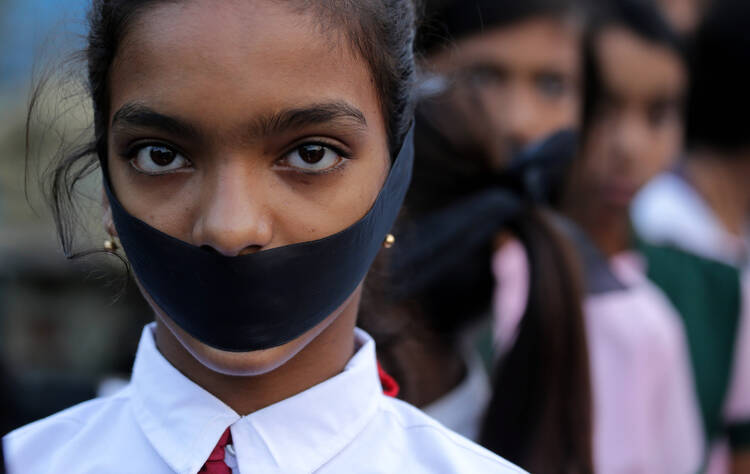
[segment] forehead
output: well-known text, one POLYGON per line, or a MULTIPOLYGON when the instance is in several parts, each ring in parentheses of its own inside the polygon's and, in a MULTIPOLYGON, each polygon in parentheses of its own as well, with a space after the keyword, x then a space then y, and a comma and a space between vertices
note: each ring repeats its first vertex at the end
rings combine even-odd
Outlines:
POLYGON ((667 47, 652 43, 621 27, 609 27, 599 35, 596 52, 603 83, 610 93, 636 100, 648 100, 655 97, 672 97, 683 94, 686 86, 686 72, 684 64, 678 54, 667 47))
POLYGON ((459 41, 456 48, 443 61, 450 59, 454 62, 463 65, 480 62, 490 62, 520 70, 527 69, 553 68, 563 70, 576 69, 580 63, 582 34, 580 26, 571 18, 561 16, 532 18, 508 25, 501 26, 459 41))
POLYGON ((245 120, 252 111, 292 107, 328 99, 350 101, 366 114, 375 112, 377 100, 367 64, 354 54, 343 37, 318 22, 318 16, 293 11, 278 2, 261 0, 249 1, 227 1, 193 0, 179 3, 165 2, 143 11, 126 32, 112 67, 110 78, 112 113, 124 102, 136 101, 164 107, 187 115, 199 108, 208 115, 217 110, 228 120, 240 113, 245 120))

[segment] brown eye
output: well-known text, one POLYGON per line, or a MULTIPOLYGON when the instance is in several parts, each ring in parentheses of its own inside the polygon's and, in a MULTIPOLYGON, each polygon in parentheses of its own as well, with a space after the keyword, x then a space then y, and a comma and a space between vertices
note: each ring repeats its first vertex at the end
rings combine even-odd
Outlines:
POLYGON ((535 78, 535 85, 538 91, 547 98, 554 99, 562 97, 566 91, 566 82, 564 77, 562 74, 554 73, 543 73, 535 78))
POLYGON ((329 146, 317 143, 308 143, 300 146, 289 153, 282 159, 282 163, 286 166, 290 168, 312 174, 324 172, 335 168, 345 160, 338 151, 329 146))
POLYGON ((158 166, 165 167, 172 163, 175 159, 177 155, 174 151, 169 149, 165 147, 155 147, 150 147, 150 157, 154 164, 158 166))
POLYGON ((130 160, 131 165, 137 170, 142 173, 150 175, 157 175, 170 173, 190 168, 191 164, 185 157, 168 146, 162 145, 149 145, 143 147, 138 150, 135 157, 130 160))
POLYGON ((324 158, 326 154, 327 148, 321 145, 314 145, 305 145, 299 148, 298 152, 301 159, 306 163, 311 164, 315 164, 320 162, 324 158))

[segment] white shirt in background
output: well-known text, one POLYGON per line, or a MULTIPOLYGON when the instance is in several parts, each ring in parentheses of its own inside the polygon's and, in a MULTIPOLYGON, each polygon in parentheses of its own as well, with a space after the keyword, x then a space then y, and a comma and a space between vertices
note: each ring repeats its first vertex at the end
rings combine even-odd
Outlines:
POLYGON ((10 474, 100 474, 167 473, 196 474, 207 459, 224 431, 230 426, 233 444, 228 451, 227 462, 235 474, 329 473, 519 473, 523 471, 481 447, 450 431, 412 406, 384 395, 379 381, 374 342, 364 331, 356 331, 357 351, 342 373, 297 395, 246 416, 240 415, 175 369, 157 350, 151 325, 146 327, 141 338, 131 381, 125 389, 110 397, 94 399, 10 433, 3 439, 10 474))
POLYGON ((464 360, 466 364, 467 372, 461 383, 449 392, 430 404, 422 408, 425 413, 441 423, 448 428, 465 437, 474 441, 478 440, 484 416, 492 395, 492 389, 489 376, 480 355, 472 346, 465 350, 464 360))
MULTIPOLYGON (((744 270, 742 282, 742 307, 729 388, 724 406, 724 419, 726 424, 750 422, 750 234, 739 237, 728 232, 702 196, 686 181, 674 173, 668 172, 655 177, 637 196, 631 209, 631 216, 637 233, 646 240, 659 245, 673 245, 683 250, 705 258, 715 260, 744 270)), ((721 438, 710 448, 709 459, 706 472, 710 474, 727 474, 730 470, 730 453, 727 441, 721 438)))
POLYGON ((740 237, 729 233, 703 198, 692 186, 679 176, 670 172, 659 175, 647 184, 634 200, 631 209, 631 218, 637 234, 647 241, 659 245, 672 245, 696 255, 741 267, 747 264, 750 251, 750 240, 748 236, 740 237))

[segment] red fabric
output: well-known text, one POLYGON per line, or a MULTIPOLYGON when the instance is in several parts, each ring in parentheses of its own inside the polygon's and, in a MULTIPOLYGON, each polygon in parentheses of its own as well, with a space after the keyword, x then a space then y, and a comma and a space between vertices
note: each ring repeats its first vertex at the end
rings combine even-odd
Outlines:
POLYGON ((199 472, 200 473, 213 474, 232 474, 231 469, 226 464, 224 460, 225 456, 225 448, 227 444, 231 444, 231 436, 230 429, 227 428, 206 462, 199 472))
POLYGON ((399 386, 395 379, 387 373, 378 362, 378 373, 383 392, 387 396, 396 398, 400 390, 399 386))

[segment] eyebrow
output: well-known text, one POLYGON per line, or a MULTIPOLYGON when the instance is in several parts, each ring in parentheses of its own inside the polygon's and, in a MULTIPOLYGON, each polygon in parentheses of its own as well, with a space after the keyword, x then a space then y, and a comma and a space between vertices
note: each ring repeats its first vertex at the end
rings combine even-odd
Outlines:
POLYGON ((196 127, 189 123, 180 119, 159 113, 148 107, 138 103, 128 103, 119 109, 114 115, 112 121, 112 128, 122 125, 161 130, 174 135, 189 136, 193 136, 198 135, 199 131, 196 127))
POLYGON ((356 127, 362 129, 367 128, 367 122, 362 111, 347 103, 339 101, 324 103, 318 103, 303 107, 283 110, 258 119, 254 128, 254 132, 261 135, 275 135, 290 130, 299 129, 314 125, 339 121, 349 122, 356 127))
MULTIPOLYGON (((288 131, 300 129, 310 126, 338 122, 347 122, 359 129, 367 129, 367 122, 363 113, 355 107, 343 101, 336 101, 324 103, 316 103, 303 107, 286 109, 265 115, 254 120, 244 132, 256 137, 278 135, 288 131)), ((173 135, 188 136, 200 136, 200 128, 185 120, 160 113, 140 103, 134 102, 123 106, 113 115, 112 128, 119 126, 129 126, 159 130, 173 135)))

